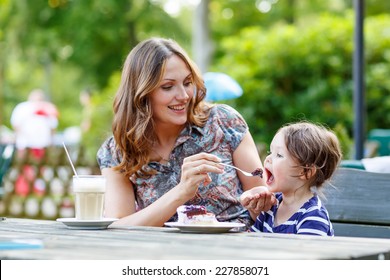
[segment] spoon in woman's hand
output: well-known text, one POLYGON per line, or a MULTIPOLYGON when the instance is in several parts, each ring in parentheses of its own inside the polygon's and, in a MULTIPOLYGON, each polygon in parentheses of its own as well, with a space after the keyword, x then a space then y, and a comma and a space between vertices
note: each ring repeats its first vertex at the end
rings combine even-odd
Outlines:
POLYGON ((227 164, 223 163, 220 162, 219 164, 233 168, 239 171, 246 176, 260 176, 258 177, 263 178, 263 170, 260 168, 255 169, 253 172, 248 172, 244 171, 239 168, 232 165, 227 164))

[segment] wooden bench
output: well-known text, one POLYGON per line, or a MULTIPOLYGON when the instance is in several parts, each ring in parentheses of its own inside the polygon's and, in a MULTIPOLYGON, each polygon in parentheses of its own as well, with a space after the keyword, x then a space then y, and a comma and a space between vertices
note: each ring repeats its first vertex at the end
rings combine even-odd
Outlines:
POLYGON ((390 173, 377 173, 351 168, 339 168, 333 176, 330 182, 332 185, 327 185, 325 191, 326 198, 323 201, 329 213, 335 232, 336 236, 374 237, 379 238, 390 238, 390 173))

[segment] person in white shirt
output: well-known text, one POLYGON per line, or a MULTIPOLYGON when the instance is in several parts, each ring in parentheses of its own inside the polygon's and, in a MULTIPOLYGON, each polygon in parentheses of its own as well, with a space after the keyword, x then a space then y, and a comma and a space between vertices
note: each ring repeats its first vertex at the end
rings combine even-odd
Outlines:
POLYGON ((28 100, 17 105, 14 109, 11 116, 11 124, 15 131, 16 148, 22 150, 26 148, 41 149, 46 147, 52 145, 54 132, 58 125, 58 111, 55 105, 50 102, 45 100, 45 93, 40 89, 34 89, 29 95, 28 100))

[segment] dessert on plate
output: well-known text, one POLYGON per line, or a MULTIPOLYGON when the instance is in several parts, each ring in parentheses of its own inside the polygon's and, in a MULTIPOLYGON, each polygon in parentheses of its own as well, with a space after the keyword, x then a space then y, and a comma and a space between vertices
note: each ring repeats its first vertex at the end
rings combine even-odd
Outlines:
POLYGON ((178 220, 179 223, 187 224, 204 225, 217 224, 218 222, 214 214, 210 212, 207 212, 207 211, 205 206, 193 205, 183 205, 177 208, 178 220))

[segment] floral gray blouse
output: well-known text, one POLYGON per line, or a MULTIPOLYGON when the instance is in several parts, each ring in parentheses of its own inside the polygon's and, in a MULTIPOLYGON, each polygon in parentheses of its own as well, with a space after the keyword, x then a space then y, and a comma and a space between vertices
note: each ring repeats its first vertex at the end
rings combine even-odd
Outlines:
MULTIPOLYGON (((157 173, 146 178, 137 178, 132 175, 130 179, 133 184, 138 206, 141 209, 151 204, 179 183, 181 175, 181 168, 184 158, 197 153, 203 152, 215 154, 224 162, 228 164, 232 164, 232 157, 233 153, 242 140, 248 129, 246 122, 236 110, 227 105, 215 105, 212 109, 208 120, 203 128, 189 125, 184 128, 177 139, 169 159, 169 163, 164 164, 157 162, 149 162, 147 168, 157 169, 157 173)), ((231 168, 225 168, 224 174, 210 174, 212 181, 209 185, 200 184, 195 196, 185 204, 192 205, 204 205, 209 212, 213 212, 219 221, 242 222, 250 226, 252 222, 248 212, 240 205, 239 198, 243 191, 235 170, 231 168)), ((97 154, 97 158, 100 168, 109 168, 118 165, 120 161, 115 150, 115 139, 111 136, 102 145, 97 154)), ((174 215, 169 221, 177 221, 177 215, 174 215)))

